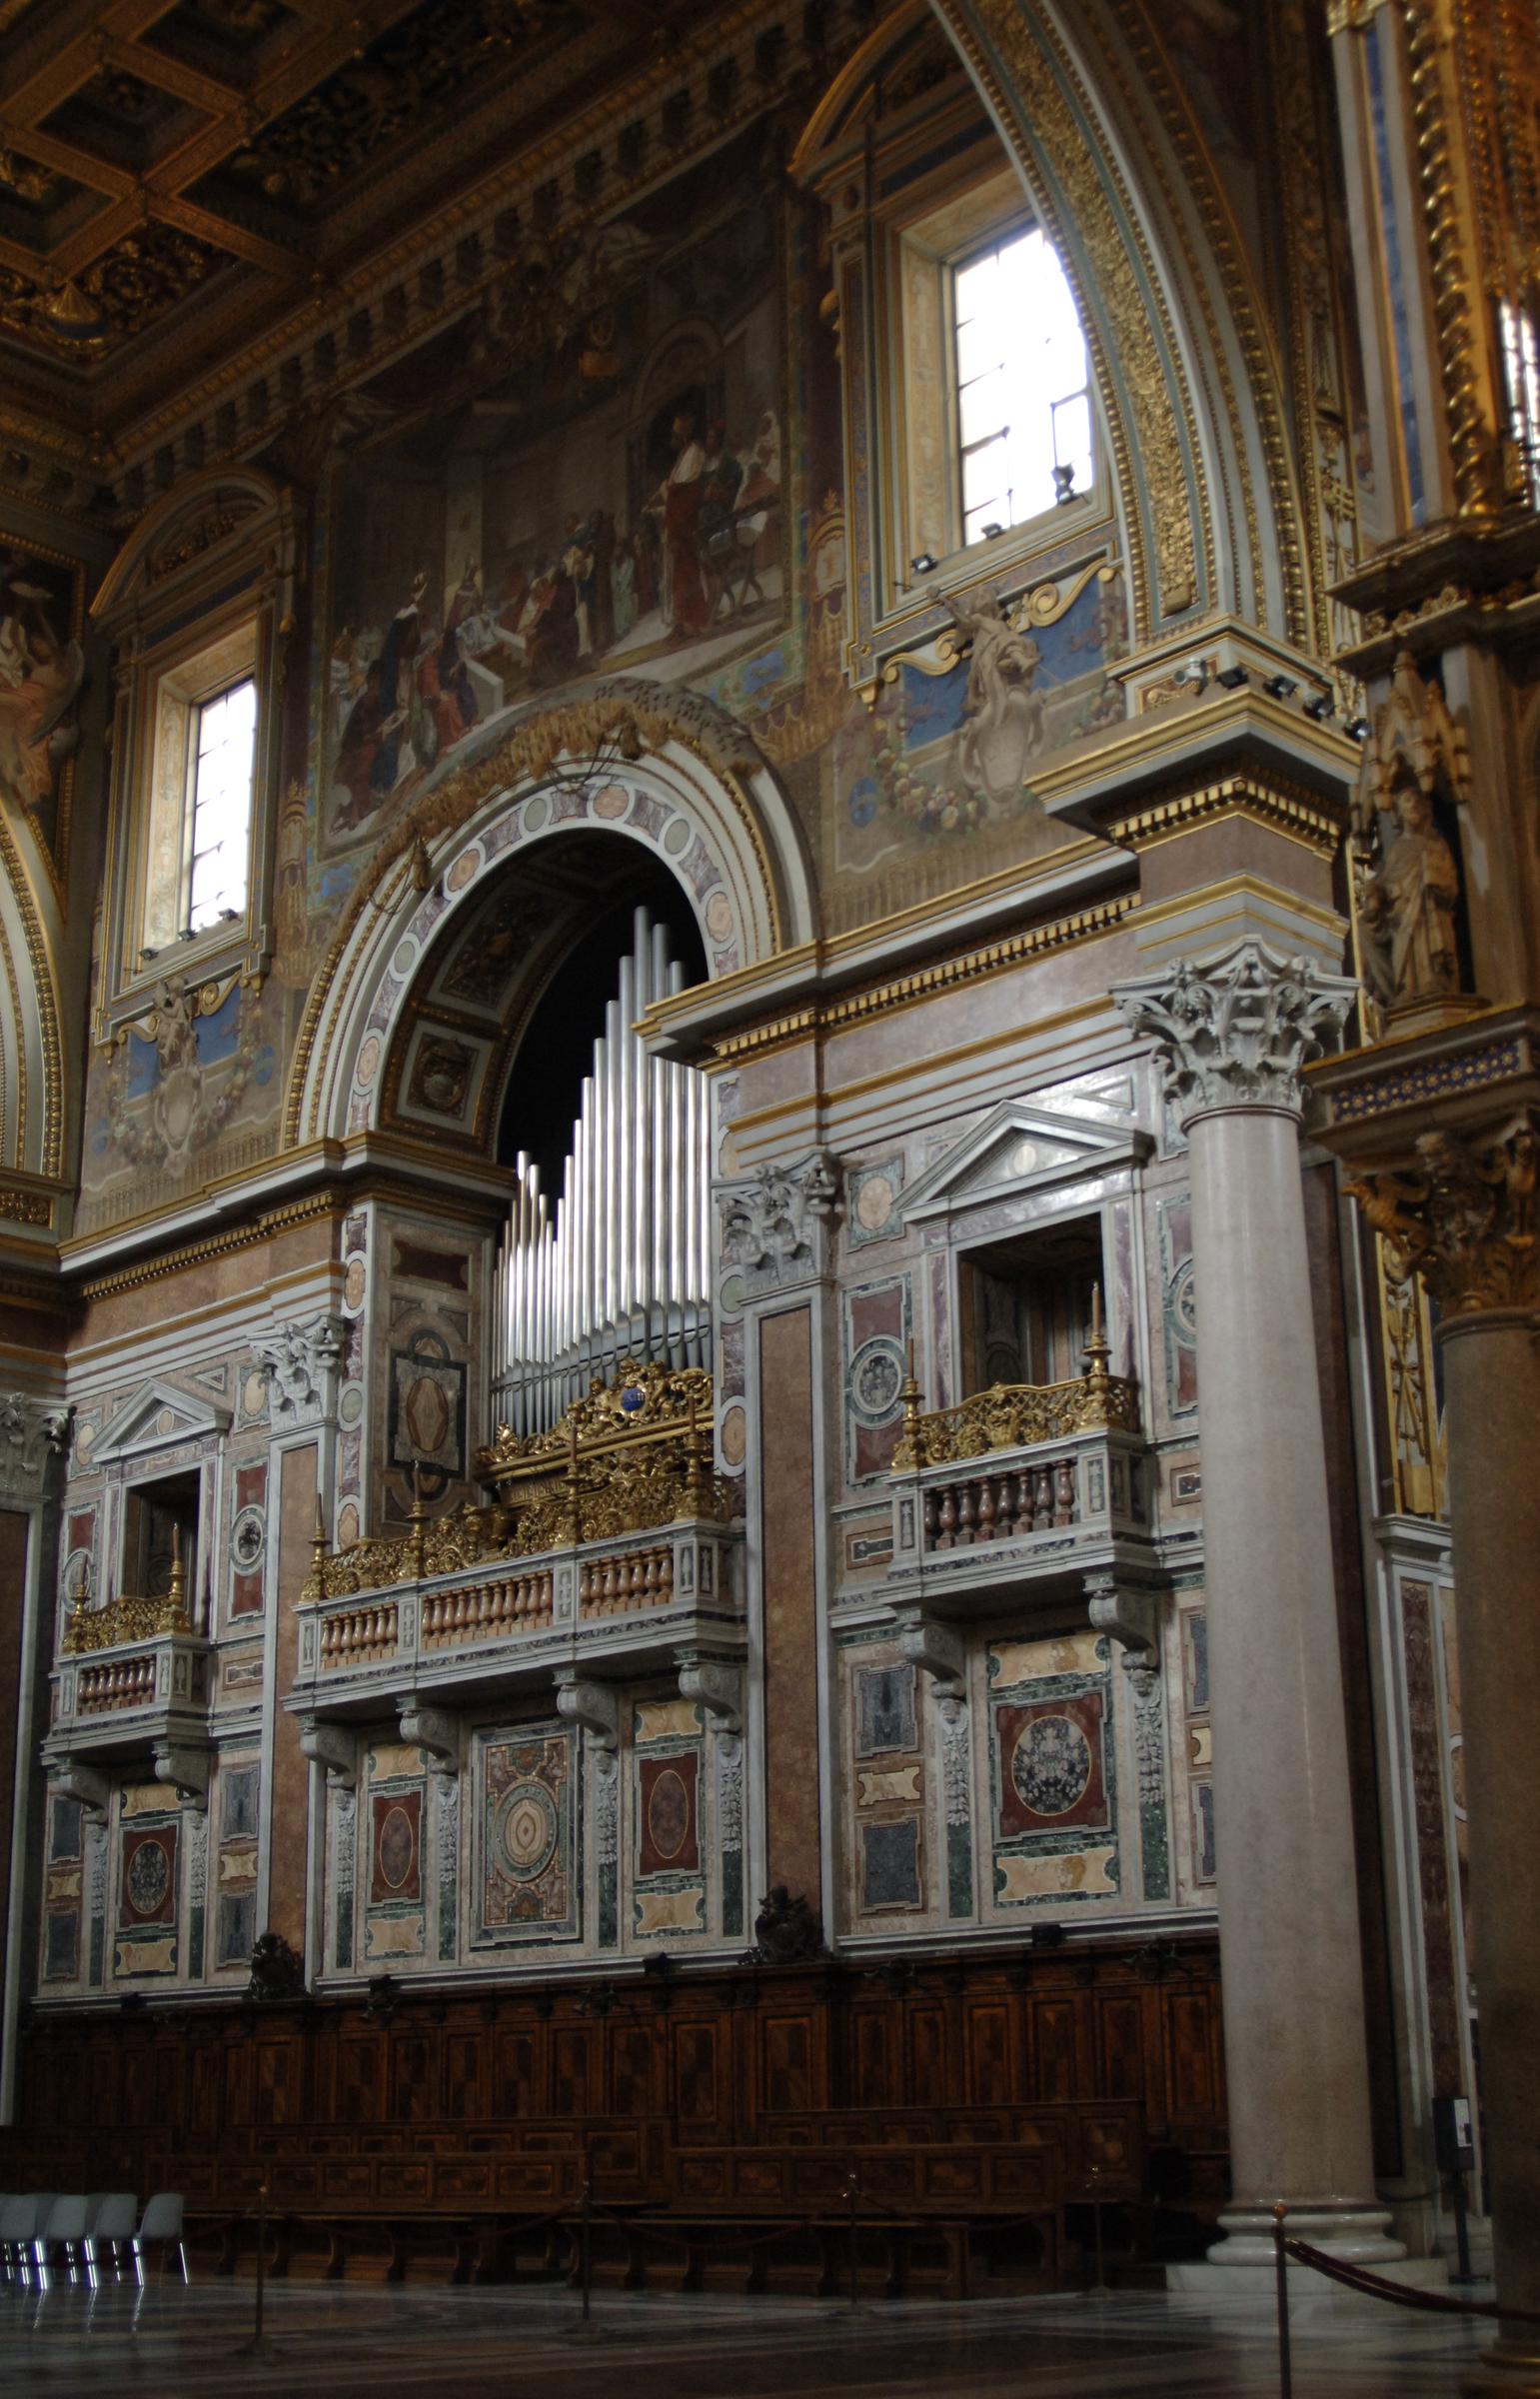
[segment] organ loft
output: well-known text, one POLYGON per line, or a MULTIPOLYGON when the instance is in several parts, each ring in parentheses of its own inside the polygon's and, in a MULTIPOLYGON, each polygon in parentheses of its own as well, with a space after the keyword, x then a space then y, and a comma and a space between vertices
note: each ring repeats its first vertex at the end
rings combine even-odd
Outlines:
POLYGON ((1202 2299, 1271 2291, 1274 2206, 1326 2257, 1415 2291, 1443 2287, 1462 2237, 1505 2308, 1460 2369, 1471 2392, 1540 2391, 1540 1799, 1537 677, 1540 673, 1540 38, 1532 0, 0 0, 0 2183, 182 2193, 193 2269, 249 2267, 258 2186, 296 2274, 528 2274, 587 2184, 756 2288, 814 2288, 849 2187, 881 2199, 894 2288, 1050 2293, 1087 2278, 1092 2210, 1130 2272, 1202 2299))

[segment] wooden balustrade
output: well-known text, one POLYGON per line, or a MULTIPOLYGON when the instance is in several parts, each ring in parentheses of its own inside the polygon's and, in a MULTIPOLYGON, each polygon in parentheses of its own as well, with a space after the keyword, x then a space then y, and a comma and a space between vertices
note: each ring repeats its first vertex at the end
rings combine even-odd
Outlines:
POLYGON ((1072 1458, 1034 1460, 999 1472, 969 1475, 929 1485, 923 1493, 924 1540, 926 1549, 949 1549, 1075 1524, 1079 1514, 1075 1466, 1072 1458))
POLYGON ((151 1703, 156 1690, 156 1662, 153 1653, 140 1653, 116 1658, 112 1662, 81 1669, 76 1688, 75 1713, 80 1715, 110 1712, 151 1703))
POLYGON ((426 1593, 422 1609, 422 1644, 436 1647, 490 1639, 550 1624, 553 1616, 553 1577, 550 1570, 533 1574, 502 1577, 478 1584, 426 1593))
POLYGON ((580 1573, 580 1613, 586 1617, 599 1617, 667 1605, 674 1597, 674 1560, 672 1548, 666 1546, 585 1561, 580 1573))

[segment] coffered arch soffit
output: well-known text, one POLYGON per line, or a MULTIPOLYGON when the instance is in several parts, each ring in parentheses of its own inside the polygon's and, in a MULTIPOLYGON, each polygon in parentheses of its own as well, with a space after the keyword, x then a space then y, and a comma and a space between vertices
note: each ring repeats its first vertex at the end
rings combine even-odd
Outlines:
POLYGON ((563 703, 537 707, 423 794, 376 856, 356 887, 307 1004, 286 1105, 285 1141, 337 1140, 382 1128, 396 1094, 416 996, 457 915, 469 923, 518 851, 593 828, 638 842, 676 877, 695 909, 712 979, 730 977, 813 940, 816 928, 812 881, 792 811, 770 768, 733 719, 700 697, 642 680, 617 677, 563 703))
MULTIPOLYGON (((1165 80, 1140 12, 1122 0, 1086 12, 1068 0, 931 0, 1065 265, 1080 306, 1101 394, 1127 551, 1135 638, 1156 639, 1196 612, 1234 614, 1296 642, 1308 632, 1299 503, 1287 457, 1278 366, 1248 274, 1213 196, 1211 169, 1165 80)), ((899 23, 887 17, 840 74, 804 131, 793 170, 811 177, 821 150, 849 120, 861 83, 876 76, 899 23)))
POLYGON ((0 1158, 5 1166, 44 1178, 57 1178, 62 1172, 69 1101, 56 968, 63 951, 64 924, 48 879, 30 876, 11 826, 0 819, 0 1158))

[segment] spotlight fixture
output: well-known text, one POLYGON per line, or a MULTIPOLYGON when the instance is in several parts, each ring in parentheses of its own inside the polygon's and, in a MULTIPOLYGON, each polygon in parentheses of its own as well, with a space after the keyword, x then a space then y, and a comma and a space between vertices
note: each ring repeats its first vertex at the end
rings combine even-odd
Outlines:
POLYGON ((1064 465, 1055 465, 1052 470, 1056 505, 1063 505, 1077 497, 1073 489, 1074 467, 1072 463, 1064 465))
POLYGON ((1234 690, 1246 686, 1249 680, 1247 667, 1237 664, 1221 670, 1215 679, 1221 687, 1227 690, 1234 690))
POLYGON ((1172 677, 1173 684, 1191 689, 1200 694, 1206 689, 1209 679, 1207 665, 1200 659, 1192 659, 1176 670, 1172 677))
POLYGON ((1281 701, 1290 697, 1298 688, 1296 680, 1278 672, 1267 679, 1262 688, 1267 694, 1281 701))
POLYGON ((1320 724, 1333 714, 1331 696, 1327 693, 1318 693, 1304 703, 1303 714, 1320 724))
POLYGON ((982 528, 983 539, 990 540, 1000 537, 1004 529, 999 523, 991 523, 982 528))
POLYGON ((1347 737, 1360 745, 1368 739, 1372 727, 1366 718, 1359 716, 1349 720, 1344 728, 1347 737))
POLYGON ((143 966, 152 962, 159 954, 158 948, 146 947, 141 950, 139 963, 143 966))
POLYGON ((911 560, 911 569, 915 575, 925 575, 933 571, 937 563, 933 555, 927 551, 923 551, 911 560))

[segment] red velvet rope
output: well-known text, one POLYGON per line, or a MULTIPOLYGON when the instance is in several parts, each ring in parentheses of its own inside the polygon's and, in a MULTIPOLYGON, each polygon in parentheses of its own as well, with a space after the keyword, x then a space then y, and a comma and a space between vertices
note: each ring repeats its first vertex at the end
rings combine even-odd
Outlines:
POLYGON ((1540 2325, 1540 2312, 1505 2307, 1496 2303, 1467 2301, 1397 2283, 1335 2258, 1298 2239, 1286 2236, 1282 2244, 1288 2255, 1346 2287, 1424 2311, 1491 2318, 1540 2325))

